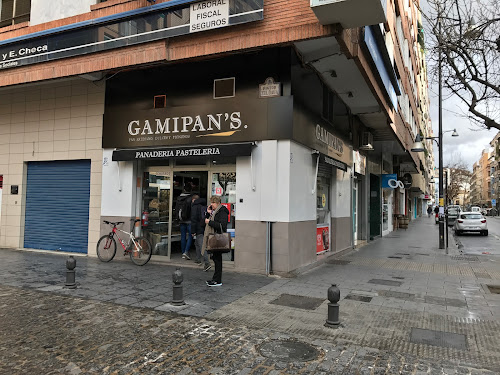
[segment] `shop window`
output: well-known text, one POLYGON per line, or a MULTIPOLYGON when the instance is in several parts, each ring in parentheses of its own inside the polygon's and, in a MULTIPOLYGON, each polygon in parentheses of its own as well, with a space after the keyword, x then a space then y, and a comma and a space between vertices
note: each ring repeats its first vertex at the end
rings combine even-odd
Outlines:
POLYGON ((229 98, 234 97, 235 95, 235 78, 233 77, 231 78, 219 79, 215 79, 214 82, 214 86, 213 91, 214 99, 229 98))
POLYGON ((31 0, 0 0, 0 27, 3 27, 29 21, 30 20, 31 0))
POLYGON ((317 218, 316 248, 316 253, 321 253, 330 250, 330 190, 331 184, 330 186, 331 177, 326 175, 322 176, 318 176, 316 194, 317 202, 316 206, 317 218))

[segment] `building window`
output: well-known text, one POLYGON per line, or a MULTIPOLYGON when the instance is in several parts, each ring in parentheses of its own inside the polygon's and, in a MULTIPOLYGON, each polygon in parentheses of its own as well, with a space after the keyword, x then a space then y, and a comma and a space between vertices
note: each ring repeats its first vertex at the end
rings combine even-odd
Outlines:
POLYGON ((20 23, 29 21, 30 19, 31 0, 0 0, 0 27, 4 27, 9 26, 20 23))
POLYGON ((235 78, 233 77, 231 78, 220 79, 216 79, 214 80, 214 84, 213 91, 214 99, 229 98, 234 97, 235 95, 235 78))

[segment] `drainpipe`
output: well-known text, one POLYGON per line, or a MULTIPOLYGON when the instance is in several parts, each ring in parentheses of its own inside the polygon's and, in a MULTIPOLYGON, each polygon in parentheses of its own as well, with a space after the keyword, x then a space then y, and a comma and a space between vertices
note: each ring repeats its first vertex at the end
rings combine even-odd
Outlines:
POLYGON ((266 275, 269 275, 268 276, 273 274, 272 251, 272 222, 268 221, 266 223, 266 275))

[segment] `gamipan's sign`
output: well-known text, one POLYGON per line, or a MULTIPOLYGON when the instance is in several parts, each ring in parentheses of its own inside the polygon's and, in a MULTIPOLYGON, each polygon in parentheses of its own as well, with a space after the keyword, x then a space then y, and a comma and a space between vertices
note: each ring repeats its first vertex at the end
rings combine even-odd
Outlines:
POLYGON ((213 101, 195 106, 174 107, 151 110, 135 110, 126 105, 114 108, 107 108, 104 113, 103 130, 103 148, 114 148, 193 145, 220 144, 251 141, 269 139, 268 132, 272 131, 281 140, 291 133, 292 122, 287 123, 287 114, 281 115, 282 121, 269 123, 268 118, 269 107, 273 107, 272 113, 276 113, 284 108, 290 108, 291 99, 280 97, 267 100, 254 99, 243 102, 233 99, 228 99, 223 102, 213 101))
MULTIPOLYGON (((144 119, 146 120, 134 120, 130 121, 127 128, 130 142, 154 140, 165 140, 187 138, 185 133, 195 133, 195 137, 203 136, 205 132, 216 131, 221 131, 225 122, 230 132, 238 131, 242 126, 246 129, 248 125, 242 125, 241 116, 241 112, 227 112, 213 114, 189 116, 155 118, 154 120, 144 119)), ((233 135, 227 133, 224 135, 233 135)))

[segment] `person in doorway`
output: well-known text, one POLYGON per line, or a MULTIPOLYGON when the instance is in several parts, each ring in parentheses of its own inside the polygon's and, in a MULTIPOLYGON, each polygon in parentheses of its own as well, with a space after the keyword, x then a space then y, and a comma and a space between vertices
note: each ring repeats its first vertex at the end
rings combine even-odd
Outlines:
MULTIPOLYGON (((212 196, 210 200, 210 204, 207 208, 207 213, 205 221, 206 227, 203 241, 202 254, 206 252, 208 237, 209 233, 223 233, 227 232, 228 217, 229 213, 226 207, 221 204, 221 200, 219 196, 212 196)), ((222 251, 214 251, 212 254, 212 258, 214 262, 215 268, 214 274, 212 280, 208 280, 207 283, 208 287, 222 286, 222 251)))
POLYGON ((209 261, 208 254, 206 251, 202 256, 202 251, 203 241, 205 229, 205 221, 207 210, 207 202, 205 198, 201 198, 196 194, 192 196, 191 219, 191 232, 195 243, 196 253, 195 263, 202 264, 202 259, 203 257, 204 270, 205 272, 211 269, 212 267, 209 261))
POLYGON ((181 250, 183 259, 190 260, 189 252, 191 245, 192 241, 191 230, 191 206, 192 202, 191 187, 189 184, 185 184, 182 192, 177 199, 175 209, 176 217, 179 221, 180 225, 181 239, 181 250))
POLYGON ((431 217, 432 211, 432 207, 430 206, 428 206, 427 213, 428 213, 428 217, 431 217))

